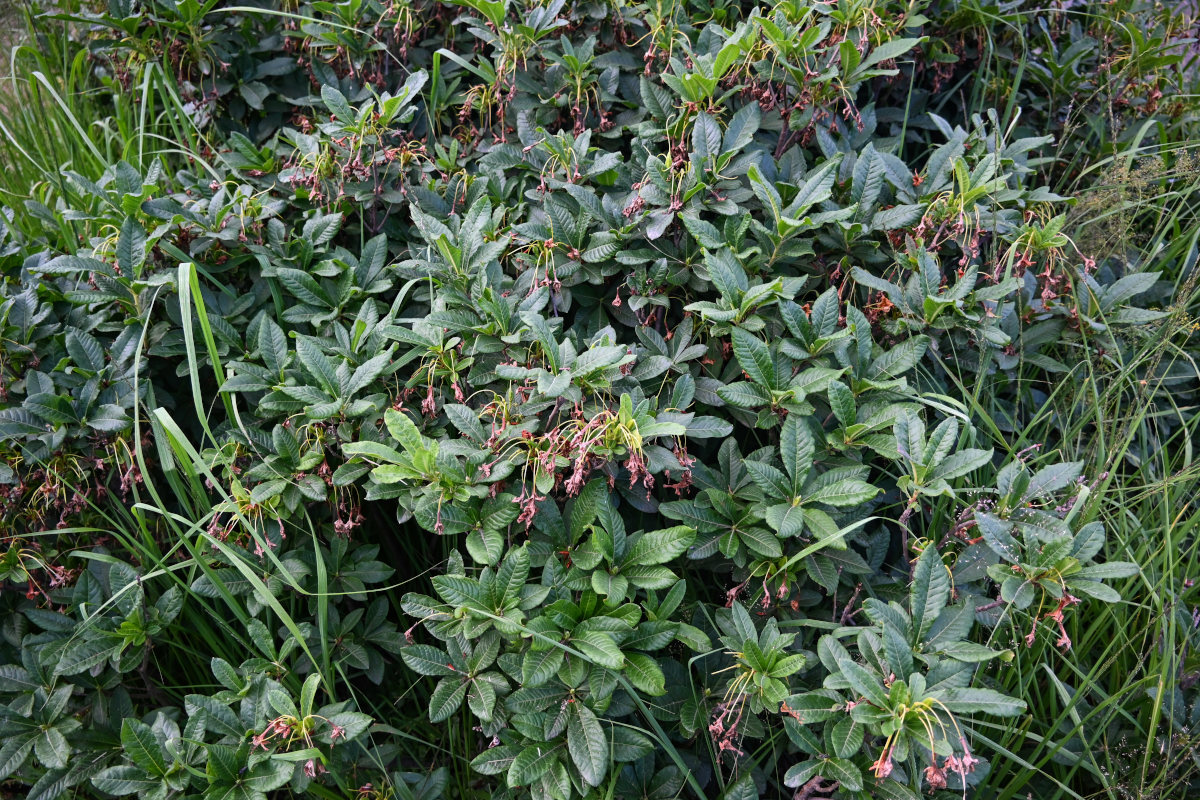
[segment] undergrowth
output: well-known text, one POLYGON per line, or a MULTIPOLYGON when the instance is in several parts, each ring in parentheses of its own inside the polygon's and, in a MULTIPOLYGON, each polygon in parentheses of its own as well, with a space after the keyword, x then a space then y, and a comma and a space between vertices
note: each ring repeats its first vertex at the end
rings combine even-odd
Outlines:
POLYGON ((1180 798, 1200 793, 1200 555, 1197 551, 1200 180, 1197 51, 1187 10, 1145 0, 1036 4, 966 0, 784 0, 776 4, 388 0, 268 3, 76 1, 15 7, 27 30, 12 46, 0 91, 0 734, 0 793, 31 798, 584 798, 1180 798))

